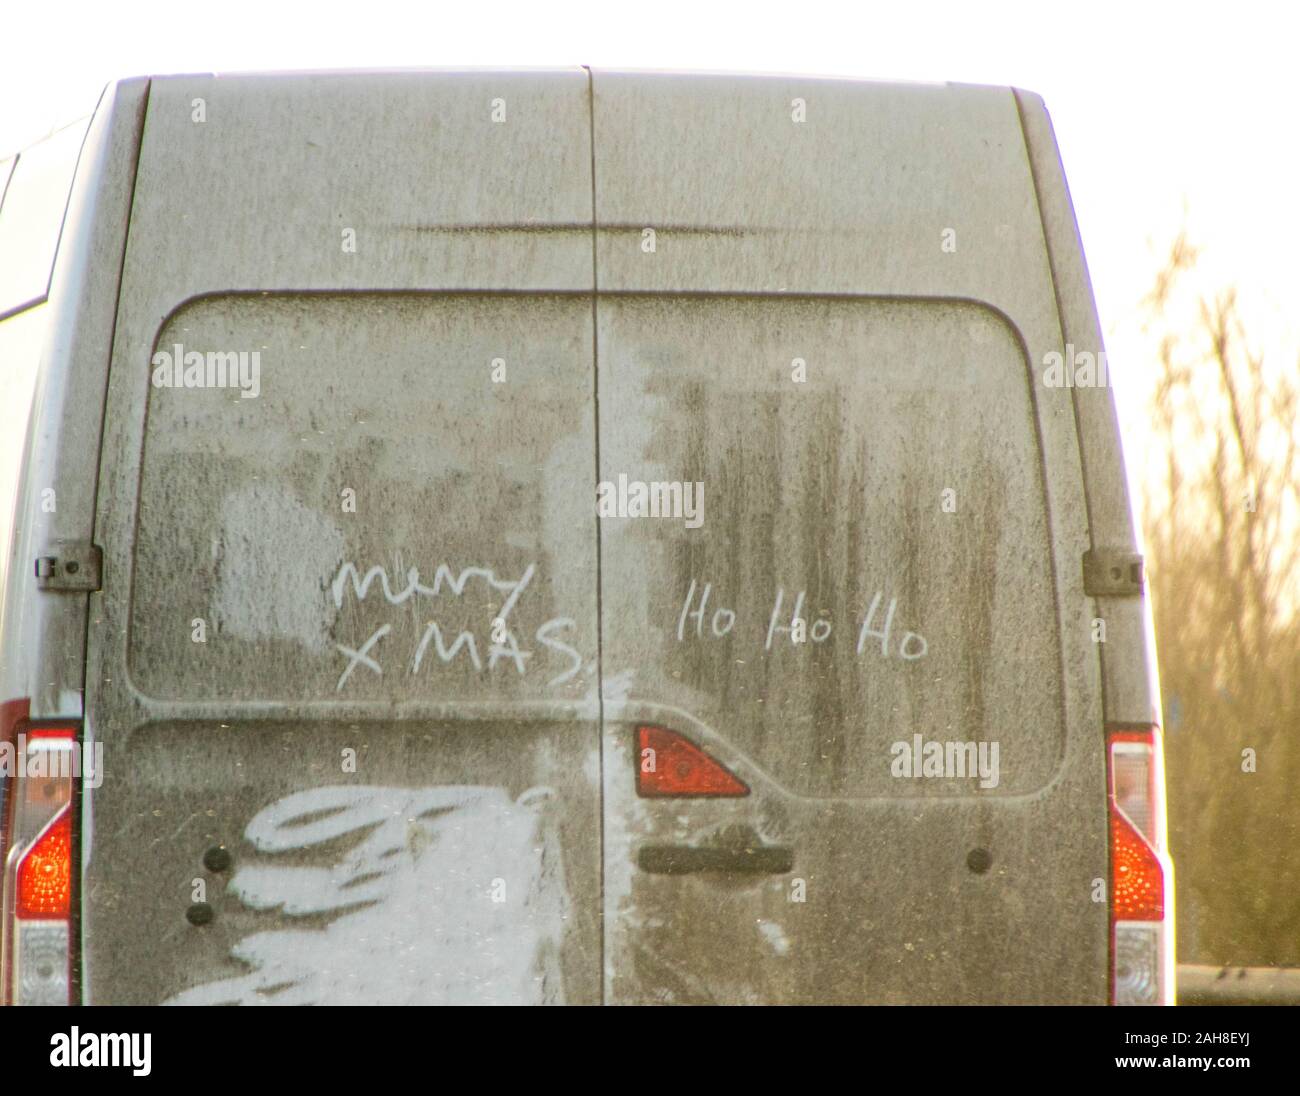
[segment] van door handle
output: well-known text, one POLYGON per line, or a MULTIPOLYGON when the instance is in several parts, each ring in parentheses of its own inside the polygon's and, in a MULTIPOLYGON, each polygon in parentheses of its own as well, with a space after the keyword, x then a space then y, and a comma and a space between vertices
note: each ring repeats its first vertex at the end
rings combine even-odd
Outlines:
POLYGON ((793 850, 787 847, 754 844, 745 846, 731 845, 686 846, 682 845, 644 845, 638 851, 637 864, 646 873, 674 875, 711 872, 741 874, 785 874, 793 869, 793 850))
POLYGON ((655 844, 640 846, 637 856, 638 866, 646 873, 676 875, 698 873, 761 874, 785 874, 792 870, 794 857, 792 848, 767 844, 750 824, 730 824, 713 831, 696 844, 684 845, 655 844))

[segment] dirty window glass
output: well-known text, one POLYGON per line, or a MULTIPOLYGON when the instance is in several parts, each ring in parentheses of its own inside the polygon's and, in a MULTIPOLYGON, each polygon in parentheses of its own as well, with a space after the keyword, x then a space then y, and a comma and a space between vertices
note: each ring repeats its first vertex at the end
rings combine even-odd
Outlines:
POLYGON ((1063 741, 1061 660, 1041 462, 1026 363, 1018 339, 993 311, 962 303, 822 300, 621 298, 601 301, 601 477, 609 481, 702 483, 703 505, 694 530, 682 521, 612 517, 603 521, 604 675, 631 699, 671 706, 723 736, 789 789, 808 796, 881 797, 1026 793, 1048 783, 1060 760, 1063 741), (913 758, 932 740, 967 742, 984 751, 988 779, 893 780, 891 751, 900 743, 913 758))
POLYGON ((130 667, 138 686, 159 697, 249 699, 573 700, 595 683, 595 539, 590 487, 594 465, 590 298, 571 296, 388 295, 228 296, 197 301, 172 316, 158 336, 152 360, 137 363, 148 398, 131 611, 130 667))

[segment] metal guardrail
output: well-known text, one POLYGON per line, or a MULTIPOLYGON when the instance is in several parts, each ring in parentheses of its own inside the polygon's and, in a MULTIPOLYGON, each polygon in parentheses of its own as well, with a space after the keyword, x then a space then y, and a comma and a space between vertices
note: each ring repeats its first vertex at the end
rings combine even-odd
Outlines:
POLYGON ((1178 965, 1177 970, 1177 1005, 1300 1005, 1300 968, 1226 967, 1195 965, 1178 965))

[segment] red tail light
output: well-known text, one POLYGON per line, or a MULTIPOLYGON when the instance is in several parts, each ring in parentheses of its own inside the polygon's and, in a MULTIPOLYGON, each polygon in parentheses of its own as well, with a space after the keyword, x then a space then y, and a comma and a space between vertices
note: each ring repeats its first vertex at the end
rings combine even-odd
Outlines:
POLYGON ((3 825, 3 922, 0 926, 0 972, 3 976, 2 1002, 9 1004, 69 1004, 71 999, 76 867, 74 856, 75 789, 80 773, 78 751, 79 724, 59 723, 33 726, 26 720, 27 702, 2 705, 0 733, 17 762, 11 775, 4 778, 0 802, 3 825))
POLYGON ((37 920, 67 920, 70 914, 72 869, 71 856, 72 829, 70 809, 66 809, 24 856, 17 870, 17 895, 15 915, 18 919, 37 920))
POLYGON ((639 726, 637 730, 637 792, 642 797, 742 797, 749 794, 750 788, 719 762, 679 734, 657 726, 639 726))
POLYGON ((1163 919, 1164 893, 1164 876, 1163 869, 1154 851, 1123 816, 1112 809, 1111 821, 1112 893, 1112 920, 1159 921, 1163 919))
POLYGON ((1150 1004, 1173 1003, 1172 893, 1172 867, 1166 849, 1164 787, 1159 729, 1153 726, 1140 728, 1110 727, 1107 737, 1108 802, 1111 871, 1110 902, 1112 1001, 1117 1004, 1150 1004))

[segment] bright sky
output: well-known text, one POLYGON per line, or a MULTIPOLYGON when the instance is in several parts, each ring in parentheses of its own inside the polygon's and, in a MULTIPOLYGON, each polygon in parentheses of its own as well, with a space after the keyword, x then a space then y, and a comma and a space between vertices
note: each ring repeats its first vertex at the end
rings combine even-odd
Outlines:
POLYGON ((116 77, 155 73, 308 68, 591 65, 608 67, 751 71, 1017 85, 1043 94, 1054 123, 1085 244, 1129 447, 1140 443, 1151 348, 1141 336, 1137 306, 1183 219, 1204 251, 1198 272, 1205 289, 1237 284, 1257 342, 1294 362, 1300 345, 1300 221, 1289 208, 1297 193, 1296 46, 1300 15, 1283 2, 1167 3, 933 2, 851 0, 709 4, 703 0, 662 0, 635 6, 615 0, 473 0, 457 4, 378 1, 279 5, 269 0, 228 0, 211 4, 117 0, 105 3, 13 3, 5 13, 0 80, 0 157, 91 111, 105 82, 116 77))

